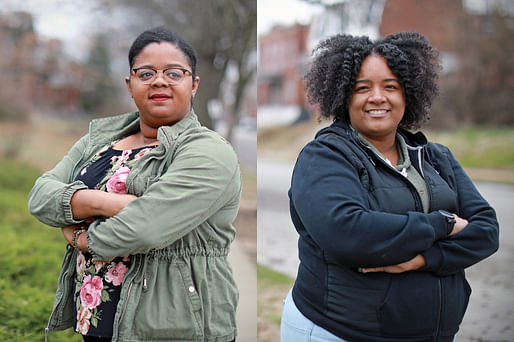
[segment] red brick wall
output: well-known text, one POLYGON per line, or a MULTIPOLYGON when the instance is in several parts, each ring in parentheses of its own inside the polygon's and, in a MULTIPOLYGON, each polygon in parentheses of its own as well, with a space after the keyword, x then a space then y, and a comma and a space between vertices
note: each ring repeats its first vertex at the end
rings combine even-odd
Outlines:
POLYGON ((427 37, 436 48, 442 51, 452 51, 456 40, 457 31, 462 19, 463 13, 462 5, 460 0, 388 0, 384 8, 381 24, 379 30, 381 36, 402 31, 416 31, 421 33, 427 37))

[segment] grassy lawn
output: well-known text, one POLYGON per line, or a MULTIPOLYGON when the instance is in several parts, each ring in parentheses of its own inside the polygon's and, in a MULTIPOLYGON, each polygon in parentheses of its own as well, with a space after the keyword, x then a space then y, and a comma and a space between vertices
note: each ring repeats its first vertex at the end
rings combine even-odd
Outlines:
MULTIPOLYGON (((47 227, 32 218, 27 209, 27 195, 35 180, 40 173, 38 170, 23 164, 1 159, 0 179, 0 229, 2 236, 0 243, 0 310, 0 341, 32 342, 44 340, 44 332, 52 306, 56 287, 56 283, 65 248, 65 244, 61 234, 60 230, 47 227)), ((78 335, 69 331, 52 333, 50 341, 81 341, 78 335)))
POLYGON ((258 321, 259 341, 264 342, 272 342, 279 341, 279 331, 282 308, 282 303, 293 284, 294 280, 287 276, 272 270, 259 264, 257 269, 258 287, 258 321))
MULTIPOLYGON (((455 130, 447 131, 423 130, 429 140, 448 146, 456 158, 466 170, 472 179, 479 181, 490 181, 514 184, 514 128, 461 127, 455 130)), ((288 127, 276 127, 259 130, 258 143, 258 156, 294 162, 298 154, 305 145, 314 138, 316 131, 330 124, 327 120, 319 123, 315 120, 288 127)))

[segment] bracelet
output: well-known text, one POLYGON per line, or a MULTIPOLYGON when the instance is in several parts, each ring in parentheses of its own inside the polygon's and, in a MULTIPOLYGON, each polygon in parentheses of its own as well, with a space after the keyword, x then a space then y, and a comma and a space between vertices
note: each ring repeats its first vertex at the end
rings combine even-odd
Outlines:
POLYGON ((83 233, 87 231, 87 230, 83 228, 79 228, 79 229, 74 230, 72 238, 72 242, 71 243, 72 247, 77 248, 78 248, 77 243, 78 236, 83 233))

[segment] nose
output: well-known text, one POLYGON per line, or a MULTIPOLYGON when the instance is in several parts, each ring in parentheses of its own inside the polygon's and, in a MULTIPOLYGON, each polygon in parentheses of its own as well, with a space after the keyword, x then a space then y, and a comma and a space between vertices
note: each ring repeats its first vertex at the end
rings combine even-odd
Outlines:
POLYGON ((368 99, 369 102, 376 103, 381 103, 386 101, 384 92, 383 91, 380 87, 373 87, 371 91, 371 93, 368 99))
POLYGON ((162 71, 157 71, 157 72, 154 79, 151 84, 152 87, 166 87, 169 85, 167 81, 164 78, 164 72, 162 71))

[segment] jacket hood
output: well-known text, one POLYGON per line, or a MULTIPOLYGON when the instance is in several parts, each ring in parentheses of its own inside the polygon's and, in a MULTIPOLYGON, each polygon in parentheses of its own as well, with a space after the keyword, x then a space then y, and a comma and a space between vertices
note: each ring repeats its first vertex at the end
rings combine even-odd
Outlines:
MULTIPOLYGON (((338 120, 329 126, 324 128, 317 132, 316 137, 317 139, 320 135, 331 133, 336 134, 345 138, 350 138, 357 139, 357 135, 355 131, 351 127, 349 124, 338 120)), ((405 140, 406 144, 414 147, 423 146, 427 144, 428 141, 425 135, 421 132, 414 133, 398 127, 397 132, 401 134, 405 140)))

